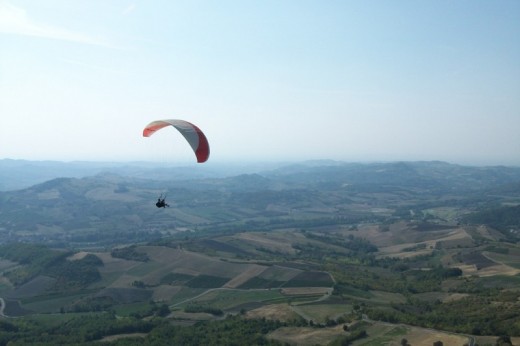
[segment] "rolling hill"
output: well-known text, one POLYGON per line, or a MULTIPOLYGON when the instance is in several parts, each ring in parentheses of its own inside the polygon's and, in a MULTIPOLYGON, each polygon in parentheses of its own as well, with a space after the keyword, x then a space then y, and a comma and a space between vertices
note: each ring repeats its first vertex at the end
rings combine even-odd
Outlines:
POLYGON ((508 189, 520 180, 520 168, 496 167, 465 167, 439 162, 426 162, 366 164, 328 163, 324 165, 313 163, 287 166, 273 170, 227 177, 168 181, 137 178, 134 169, 127 175, 104 173, 81 178, 56 178, 21 190, 0 192, 0 242, 23 241, 41 242, 55 245, 102 246, 151 240, 185 229, 232 231, 239 231, 248 228, 260 230, 284 227, 300 227, 314 223, 334 223, 341 218, 356 222, 397 218, 441 218, 456 222, 470 212, 519 203, 518 195, 508 189), (159 211, 153 206, 160 193, 167 193, 171 208, 159 211))
POLYGON ((124 345, 123 329, 150 343, 167 335, 208 328, 204 333, 249 323, 263 323, 262 340, 302 344, 306 338, 315 343, 343 342, 365 336, 368 342, 399 342, 403 337, 418 343, 441 339, 445 344, 488 340, 489 335, 520 335, 520 260, 518 207, 520 198, 515 189, 520 182, 520 169, 508 167, 465 167, 439 162, 414 162, 355 164, 335 162, 309 162, 236 175, 164 180, 135 172, 105 172, 83 177, 59 177, 20 190, 0 192, 0 293, 1 315, 25 317, 4 323, 0 316, 0 330, 21 336, 10 330, 29 328, 21 321, 30 320, 35 329, 23 331, 27 336, 45 329, 52 345, 69 332, 52 327, 65 320, 84 326, 103 320, 106 326, 87 337, 77 334, 78 343, 113 337, 124 345), (167 193, 171 208, 157 209, 154 204, 159 194, 167 193))

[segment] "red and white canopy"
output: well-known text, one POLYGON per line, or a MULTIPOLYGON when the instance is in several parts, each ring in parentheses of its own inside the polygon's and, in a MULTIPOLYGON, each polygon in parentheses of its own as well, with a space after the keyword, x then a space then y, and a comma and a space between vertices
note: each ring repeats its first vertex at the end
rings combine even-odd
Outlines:
POLYGON ((168 119, 164 120, 159 120, 151 122, 143 129, 143 137, 149 137, 162 128, 169 126, 175 127, 185 138, 192 148, 197 158, 197 162, 202 163, 206 161, 209 157, 210 150, 209 149, 209 144, 205 135, 198 127, 191 123, 183 120, 173 119, 168 119))

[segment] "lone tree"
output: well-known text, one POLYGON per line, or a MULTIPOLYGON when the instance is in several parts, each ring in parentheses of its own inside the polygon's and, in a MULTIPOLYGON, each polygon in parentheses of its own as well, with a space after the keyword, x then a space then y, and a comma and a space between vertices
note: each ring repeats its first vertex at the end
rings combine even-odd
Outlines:
POLYGON ((506 335, 501 335, 496 341, 496 346, 511 346, 512 344, 511 338, 510 337, 506 335))

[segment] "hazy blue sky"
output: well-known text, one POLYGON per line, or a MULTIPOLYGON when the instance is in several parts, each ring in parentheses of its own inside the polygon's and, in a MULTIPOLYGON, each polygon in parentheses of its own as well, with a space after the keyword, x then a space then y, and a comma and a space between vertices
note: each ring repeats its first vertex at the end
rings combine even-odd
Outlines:
POLYGON ((194 122, 206 133, 211 145, 210 161, 330 159, 352 161, 441 160, 458 163, 520 165, 520 0, 426 0, 422 1, 274 0, 197 1, 151 0, 0 0, 0 158, 67 160, 164 160, 170 162, 196 162, 187 144, 174 129, 142 139, 142 128, 153 119, 179 118, 194 122))

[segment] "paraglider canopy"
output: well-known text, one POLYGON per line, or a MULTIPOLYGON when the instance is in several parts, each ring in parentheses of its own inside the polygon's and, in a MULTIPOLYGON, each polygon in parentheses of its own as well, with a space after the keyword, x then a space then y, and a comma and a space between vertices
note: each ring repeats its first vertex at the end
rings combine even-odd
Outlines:
POLYGON ((151 122, 143 129, 143 137, 149 137, 162 128, 169 126, 175 127, 185 138, 192 148, 196 156, 198 163, 204 163, 209 157, 209 144, 205 135, 198 127, 191 123, 183 120, 173 119, 168 119, 164 120, 159 120, 151 122))

